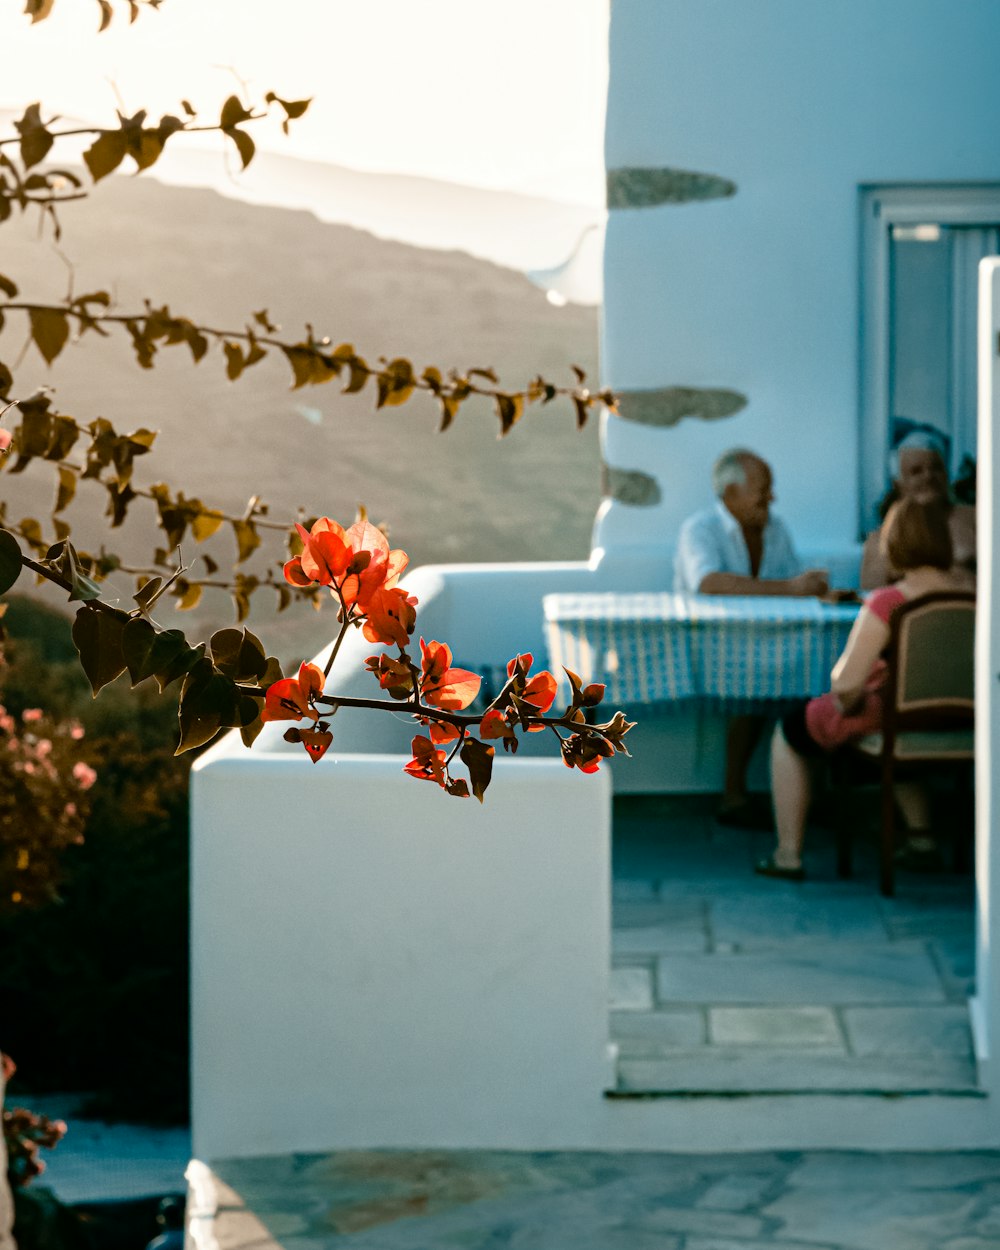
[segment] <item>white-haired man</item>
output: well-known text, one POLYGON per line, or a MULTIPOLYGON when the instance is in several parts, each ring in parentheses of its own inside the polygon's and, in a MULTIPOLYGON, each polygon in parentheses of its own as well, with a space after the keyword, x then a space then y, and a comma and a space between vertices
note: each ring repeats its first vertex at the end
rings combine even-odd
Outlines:
MULTIPOLYGON (((770 506, 774 499, 772 474, 769 465, 752 451, 736 447, 722 454, 713 466, 712 481, 717 498, 715 504, 689 517, 681 527, 675 560, 675 591, 706 594, 818 596, 828 591, 827 571, 816 569, 802 571, 789 532, 779 519, 770 515, 770 506)), ((716 817, 721 823, 757 827, 770 823, 769 805, 755 804, 747 793, 747 769, 766 722, 762 716, 739 716, 729 722, 724 792, 716 817)))
MULTIPOLYGON (((911 498, 918 502, 942 502, 948 509, 954 561, 952 575, 957 587, 974 590, 976 563, 976 510, 970 505, 954 504, 951 498, 945 459, 946 448, 942 438, 927 430, 916 430, 907 435, 891 453, 889 465, 896 498, 911 498)), ((870 590, 898 580, 901 574, 888 564, 880 549, 881 527, 867 536, 863 550, 860 582, 863 590, 870 590)))

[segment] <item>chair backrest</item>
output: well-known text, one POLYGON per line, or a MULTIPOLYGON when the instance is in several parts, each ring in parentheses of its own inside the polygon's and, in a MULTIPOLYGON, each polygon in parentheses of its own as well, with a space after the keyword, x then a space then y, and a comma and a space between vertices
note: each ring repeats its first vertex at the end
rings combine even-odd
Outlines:
POLYGON ((923 596, 901 605, 893 615, 889 657, 890 677, 886 712, 895 722, 896 728, 968 723, 974 711, 974 668, 975 598, 974 594, 958 592, 923 596))

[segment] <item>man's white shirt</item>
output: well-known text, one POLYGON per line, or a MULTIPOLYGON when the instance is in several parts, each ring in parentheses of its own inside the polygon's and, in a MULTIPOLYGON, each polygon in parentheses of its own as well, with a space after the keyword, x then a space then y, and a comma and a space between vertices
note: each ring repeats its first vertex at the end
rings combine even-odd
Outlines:
MULTIPOLYGON (((704 577, 712 573, 723 573, 752 576, 749 555, 740 524, 719 500, 713 505, 691 516, 681 525, 674 565, 674 591, 681 593, 696 593, 704 577)), ((800 564, 795 552, 789 532, 778 518, 771 516, 763 533, 763 553, 758 577, 763 580, 782 580, 796 576, 800 571, 800 564)))

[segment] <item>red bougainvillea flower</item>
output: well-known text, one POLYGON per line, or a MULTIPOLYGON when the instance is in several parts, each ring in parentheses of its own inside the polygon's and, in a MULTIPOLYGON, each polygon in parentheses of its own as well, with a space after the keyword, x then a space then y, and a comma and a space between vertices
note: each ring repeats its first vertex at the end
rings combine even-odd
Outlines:
POLYGON ((302 663, 298 677, 279 680, 271 685, 265 694, 265 706, 261 714, 262 721, 289 720, 300 720, 304 717, 318 721, 318 713, 310 705, 310 696, 322 693, 324 679, 322 671, 314 664, 302 663))
POLYGON ((402 660, 395 659, 384 653, 367 657, 365 663, 369 671, 378 678, 381 688, 389 691, 391 697, 399 699, 407 698, 413 691, 413 675, 408 663, 402 660))
POLYGON ((439 745, 454 741, 464 734, 463 730, 447 722, 430 721, 429 726, 430 739, 434 744, 439 745))
POLYGON ((444 751, 436 749, 428 737, 417 736, 412 739, 411 748, 414 756, 404 767, 404 771, 414 777, 433 781, 443 787, 445 783, 444 767, 446 756, 444 751))
POLYGON ((400 588, 379 587, 368 597, 365 608, 367 616, 363 629, 364 636, 369 642, 395 644, 402 648, 407 645, 415 624, 415 599, 400 588))
POLYGON ((402 550, 391 550, 383 532, 366 521, 358 522, 346 529, 328 517, 321 517, 307 532, 300 524, 296 527, 304 545, 303 553, 284 564, 285 579, 292 585, 306 587, 316 584, 329 586, 339 592, 349 610, 356 604, 361 612, 367 613, 372 596, 380 590, 394 587, 399 576, 408 564, 408 558, 402 550))
POLYGON ((299 730, 299 738, 306 751, 313 763, 317 763, 327 751, 333 740, 332 731, 315 728, 299 730))
POLYGON ((574 733, 564 740, 561 747, 563 760, 567 767, 575 767, 585 773, 592 774, 598 771, 601 759, 612 757, 615 753, 615 748, 606 740, 595 735, 584 736, 574 733))
POLYGON ((552 672, 542 671, 530 679, 526 684, 523 692, 520 697, 525 702, 531 703, 543 714, 550 708, 555 698, 558 683, 552 672))
POLYGON ((446 644, 433 641, 428 644, 421 637, 420 642, 422 656, 421 669, 421 693, 425 702, 432 706, 451 711, 461 710, 469 706, 478 695, 481 685, 481 678, 471 671, 452 667, 452 651, 446 644))
POLYGON ((316 583, 330 585, 344 576, 352 560, 354 553, 343 528, 330 518, 324 517, 317 520, 309 531, 297 523, 296 528, 304 545, 303 553, 284 565, 284 576, 291 584, 304 587, 316 583))
POLYGON ((345 533, 345 539, 354 553, 354 565, 340 586, 342 596, 349 607, 356 602, 361 611, 368 613, 371 598, 380 588, 392 589, 409 562, 408 556, 400 549, 390 550, 388 542, 381 530, 365 520, 351 525, 345 533), (368 556, 366 564, 363 556, 368 556))
POLYGON ((507 673, 508 677, 512 677, 516 670, 520 670, 525 677, 530 670, 533 659, 532 652, 518 655, 509 661, 507 667, 507 673))
POLYGON ((489 709, 484 715, 479 726, 479 735, 482 740, 488 740, 501 738, 510 741, 516 741, 516 734, 513 728, 507 721, 503 713, 497 709, 489 709))

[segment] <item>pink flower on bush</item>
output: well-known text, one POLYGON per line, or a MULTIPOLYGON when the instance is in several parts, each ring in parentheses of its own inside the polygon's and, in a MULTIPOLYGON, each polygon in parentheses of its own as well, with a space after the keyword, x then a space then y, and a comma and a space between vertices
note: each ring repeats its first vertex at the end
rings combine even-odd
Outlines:
POLYGON ((90 789, 93 785, 97 778, 97 772, 83 761, 78 761, 73 767, 72 774, 81 789, 86 790, 90 789))
POLYGON ((77 741, 82 740, 85 734, 84 728, 78 723, 73 723, 69 731, 69 735, 72 739, 77 741))
POLYGON ((40 721, 43 717, 43 713, 41 709, 37 708, 28 708, 23 711, 22 718, 25 723, 32 723, 40 721))

